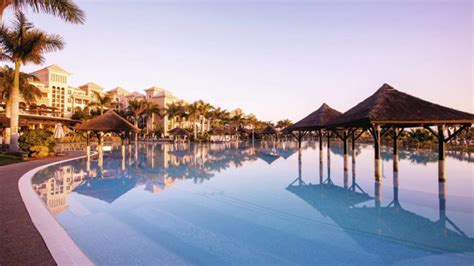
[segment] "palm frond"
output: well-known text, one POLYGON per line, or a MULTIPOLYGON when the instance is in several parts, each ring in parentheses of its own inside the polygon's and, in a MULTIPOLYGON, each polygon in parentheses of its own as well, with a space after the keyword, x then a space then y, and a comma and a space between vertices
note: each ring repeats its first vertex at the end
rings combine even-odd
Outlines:
POLYGON ((23 10, 29 6, 33 11, 38 13, 40 11, 57 16, 68 22, 78 24, 83 24, 85 21, 85 14, 73 1, 69 0, 12 0, 11 3, 12 7, 16 10, 23 10))

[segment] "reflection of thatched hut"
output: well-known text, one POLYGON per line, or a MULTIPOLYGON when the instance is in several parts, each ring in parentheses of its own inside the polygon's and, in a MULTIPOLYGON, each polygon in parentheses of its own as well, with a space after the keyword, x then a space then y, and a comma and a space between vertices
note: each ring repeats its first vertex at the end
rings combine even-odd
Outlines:
POLYGON ((181 140, 187 140, 191 134, 188 130, 181 128, 177 127, 168 131, 169 135, 171 135, 174 139, 176 141, 180 139, 181 137, 181 140))
MULTIPOLYGON (((375 254, 387 254, 386 247, 381 247, 368 242, 364 235, 369 235, 378 238, 393 240, 408 246, 417 245, 433 249, 439 252, 465 253, 474 251, 474 240, 466 235, 452 223, 453 229, 446 227, 446 221, 450 222, 449 218, 441 216, 439 221, 433 221, 408 210, 403 209, 398 201, 398 194, 394 196, 394 201, 387 207, 377 207, 360 206, 360 203, 366 202, 372 199, 368 194, 353 191, 329 184, 321 184, 317 185, 289 185, 287 189, 310 205, 323 215, 329 217, 365 250, 375 254)), ((411 254, 399 253, 395 252, 386 258, 392 264, 400 260, 406 261, 411 254)))

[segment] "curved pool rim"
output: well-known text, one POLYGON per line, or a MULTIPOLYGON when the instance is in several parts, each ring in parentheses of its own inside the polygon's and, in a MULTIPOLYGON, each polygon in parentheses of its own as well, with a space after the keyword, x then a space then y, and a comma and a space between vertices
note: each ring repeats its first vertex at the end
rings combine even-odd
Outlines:
POLYGON ((33 189, 32 184, 32 177, 41 170, 49 167, 55 165, 75 160, 81 159, 87 157, 85 155, 75 157, 43 165, 30 170, 21 177, 18 182, 18 186, 21 197, 25 205, 29 215, 34 225, 40 234, 52 256, 58 265, 94 265, 94 264, 75 243, 63 227, 56 220, 47 208, 45 204, 33 189))

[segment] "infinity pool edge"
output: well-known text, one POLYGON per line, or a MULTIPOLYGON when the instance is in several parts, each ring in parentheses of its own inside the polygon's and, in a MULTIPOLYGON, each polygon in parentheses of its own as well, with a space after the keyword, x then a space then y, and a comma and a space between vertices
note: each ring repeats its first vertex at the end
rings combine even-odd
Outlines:
POLYGON ((57 221, 47 208, 42 200, 38 196, 32 187, 32 177, 39 171, 48 167, 66 162, 84 158, 87 156, 85 155, 75 157, 43 165, 30 170, 21 177, 18 182, 18 188, 23 202, 34 225, 40 234, 52 256, 58 265, 94 265, 94 264, 75 243, 63 227, 57 221))

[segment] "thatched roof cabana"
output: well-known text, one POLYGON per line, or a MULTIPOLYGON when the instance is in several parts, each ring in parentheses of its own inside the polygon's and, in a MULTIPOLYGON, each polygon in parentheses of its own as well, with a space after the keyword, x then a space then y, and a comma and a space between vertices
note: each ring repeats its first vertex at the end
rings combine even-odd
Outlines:
POLYGON ((449 125, 472 124, 474 121, 474 115, 429 102, 399 91, 387 84, 383 84, 375 93, 340 116, 331 121, 328 126, 335 128, 338 127, 370 127, 374 124, 378 124, 383 126, 412 127, 428 126, 442 124, 449 125))
POLYGON ((303 131, 301 130, 308 131, 315 130, 324 128, 326 125, 328 123, 343 114, 342 113, 332 108, 324 102, 318 109, 307 116, 286 129, 288 131, 303 131))
POLYGON ((170 135, 179 136, 190 136, 191 134, 190 132, 185 129, 177 127, 175 128, 168 131, 168 132, 170 135))
POLYGON ((116 133, 125 132, 138 132, 141 130, 136 127, 128 121, 122 117, 112 110, 108 110, 107 112, 102 115, 96 117, 89 120, 83 122, 74 128, 79 131, 106 132, 112 132, 116 133))
POLYGON ((212 128, 208 133, 211 135, 224 135, 226 134, 226 130, 222 128, 212 128))
POLYGON ((270 125, 269 125, 261 131, 260 134, 267 135, 277 135, 278 133, 278 132, 275 128, 270 125))

